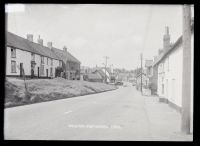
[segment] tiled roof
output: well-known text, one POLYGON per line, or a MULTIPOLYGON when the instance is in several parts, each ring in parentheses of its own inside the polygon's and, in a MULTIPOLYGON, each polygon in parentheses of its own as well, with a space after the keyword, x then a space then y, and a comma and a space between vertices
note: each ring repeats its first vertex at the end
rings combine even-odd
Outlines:
MULTIPOLYGON (((105 77, 105 74, 102 69, 97 69, 92 72, 97 72, 103 77, 105 77)), ((107 76, 107 75, 106 74, 106 76, 107 76)))
POLYGON ((95 73, 89 73, 91 74, 86 74, 88 75, 88 79, 102 79, 102 77, 95 73))
MULTIPOLYGON (((171 53, 174 49, 176 49, 178 45, 182 43, 182 34, 178 39, 173 45, 174 46, 172 46, 167 50, 166 50, 161 54, 159 55, 157 59, 153 64, 153 66, 154 66, 164 59, 164 57, 165 59, 167 55, 171 53)), ((194 21, 193 23, 192 21, 191 28, 192 33, 194 33, 194 21)))
POLYGON ((48 57, 53 58, 58 60, 62 60, 66 62, 67 60, 80 63, 80 61, 78 60, 68 52, 67 53, 62 50, 58 49, 53 47, 52 50, 47 47, 34 42, 32 42, 26 39, 16 35, 10 32, 7 32, 7 37, 6 41, 8 46, 16 47, 16 48, 20 49, 34 53, 48 57))
POLYGON ((40 45, 40 44, 32 42, 28 40, 14 34, 9 32, 7 32, 7 36, 6 41, 7 45, 10 46, 20 49, 34 53, 48 57, 53 58, 59 60, 61 60, 58 56, 53 53, 48 47, 40 45))
POLYGON ((67 52, 62 51, 64 50, 57 49, 53 47, 52 49, 55 54, 61 58, 64 62, 69 61, 80 63, 81 62, 77 59, 67 51, 67 52))

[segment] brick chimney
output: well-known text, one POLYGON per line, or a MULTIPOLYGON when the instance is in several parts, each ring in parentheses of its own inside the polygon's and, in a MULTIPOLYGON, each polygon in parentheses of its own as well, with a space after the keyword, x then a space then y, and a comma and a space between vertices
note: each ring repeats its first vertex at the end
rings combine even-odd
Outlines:
POLYGON ((163 37, 163 49, 165 50, 170 48, 170 41, 169 28, 167 25, 165 28, 165 33, 163 37))
POLYGON ((163 51, 164 50, 160 49, 158 51, 158 55, 160 55, 163 51))
POLYGON ((65 52, 67 52, 67 47, 65 45, 63 48, 64 53, 65 52))
POLYGON ((47 42, 47 47, 51 49, 52 47, 52 42, 47 42))
POLYGON ((33 41, 33 35, 31 34, 27 34, 27 40, 31 41, 32 43, 33 41))
POLYGON ((152 61, 156 61, 158 56, 154 56, 154 60, 152 61))
POLYGON ((40 38, 40 34, 38 40, 38 44, 43 45, 43 39, 40 38))

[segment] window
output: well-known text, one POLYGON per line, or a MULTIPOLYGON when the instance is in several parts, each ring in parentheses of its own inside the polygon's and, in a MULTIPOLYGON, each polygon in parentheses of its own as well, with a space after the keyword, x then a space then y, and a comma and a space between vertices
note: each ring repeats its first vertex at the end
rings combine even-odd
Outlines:
POLYGON ((162 84, 162 94, 164 94, 164 84, 162 84))
POLYGON ((41 65, 41 70, 40 68, 41 73, 40 71, 41 75, 44 75, 44 65, 41 65))
POLYGON ((12 48, 11 49, 11 58, 16 58, 16 49, 12 48))
POLYGON ((51 66, 53 66, 53 59, 51 59, 51 66))
POLYGON ((33 53, 31 53, 31 60, 34 61, 35 61, 35 54, 33 53))
POLYGON ((165 67, 163 62, 163 73, 165 71, 165 67))
POLYGON ((48 64, 48 56, 47 58, 47 66, 48 64))
POLYGON ((11 71, 12 73, 16 73, 16 61, 11 61, 11 71))
POLYGON ((41 56, 41 64, 44 64, 44 56, 41 56))

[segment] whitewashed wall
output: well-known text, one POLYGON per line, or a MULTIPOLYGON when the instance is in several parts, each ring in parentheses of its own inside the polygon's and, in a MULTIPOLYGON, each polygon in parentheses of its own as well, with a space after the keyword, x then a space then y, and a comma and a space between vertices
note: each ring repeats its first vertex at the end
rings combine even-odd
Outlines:
POLYGON ((18 67, 20 67, 20 63, 23 63, 24 70, 26 75, 31 75, 31 53, 29 52, 18 49, 16 49, 16 58, 11 58, 11 48, 9 47, 7 47, 6 65, 6 75, 20 75, 20 69, 18 67), (12 73, 11 70, 11 60, 16 61, 16 66, 19 66, 17 67, 16 67, 16 73, 12 73))
MULTIPOLYGON (((20 69, 18 67, 20 67, 20 63, 23 63, 23 66, 25 71, 25 75, 31 75, 31 61, 32 59, 31 52, 25 51, 18 49, 16 49, 16 58, 11 58, 11 48, 9 47, 7 47, 6 68, 6 75, 20 75, 20 69), (12 73, 11 70, 11 60, 16 61, 16 68, 16 73, 12 73)), ((45 77, 47 76, 46 69, 48 69, 48 76, 50 77, 51 60, 49 57, 48 61, 48 65, 47 62, 47 57, 44 57, 44 74, 39 76, 41 77, 45 77)), ((36 63, 34 71, 34 75, 37 76, 38 76, 38 66, 40 69, 41 61, 41 55, 35 54, 35 63, 36 63)), ((53 59, 53 77, 55 77, 55 68, 59 66, 59 60, 53 59)))
POLYGON ((36 63, 34 71, 34 75, 37 76, 38 76, 38 67, 40 67, 41 61, 41 56, 37 54, 35 54, 35 61, 36 63))
POLYGON ((181 107, 182 87, 182 63, 183 59, 182 55, 183 51, 182 45, 178 45, 177 47, 179 47, 169 54, 169 56, 164 59, 160 64, 159 62, 158 71, 158 95, 167 99, 171 102, 181 107), (162 94, 162 77, 164 77, 164 94, 162 94), (169 71, 168 68, 168 60, 169 62, 169 71), (162 70, 164 70, 164 73, 161 74, 162 70), (163 65, 164 63, 164 67, 163 65))
POLYGON ((191 53, 192 57, 191 58, 192 62, 191 60, 192 65, 191 80, 191 118, 190 125, 191 129, 190 127, 190 132, 193 133, 193 103, 194 99, 193 101, 194 96, 193 91, 193 86, 194 80, 193 76, 194 70, 193 72, 194 66, 194 34, 192 34, 191 41, 191 53))

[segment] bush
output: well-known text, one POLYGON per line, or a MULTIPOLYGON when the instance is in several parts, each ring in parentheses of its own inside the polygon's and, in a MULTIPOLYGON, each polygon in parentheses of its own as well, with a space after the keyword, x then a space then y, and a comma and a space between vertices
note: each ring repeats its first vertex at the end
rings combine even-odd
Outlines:
POLYGON ((63 72, 63 68, 61 67, 56 67, 55 72, 55 76, 57 77, 61 77, 61 72, 63 72))

